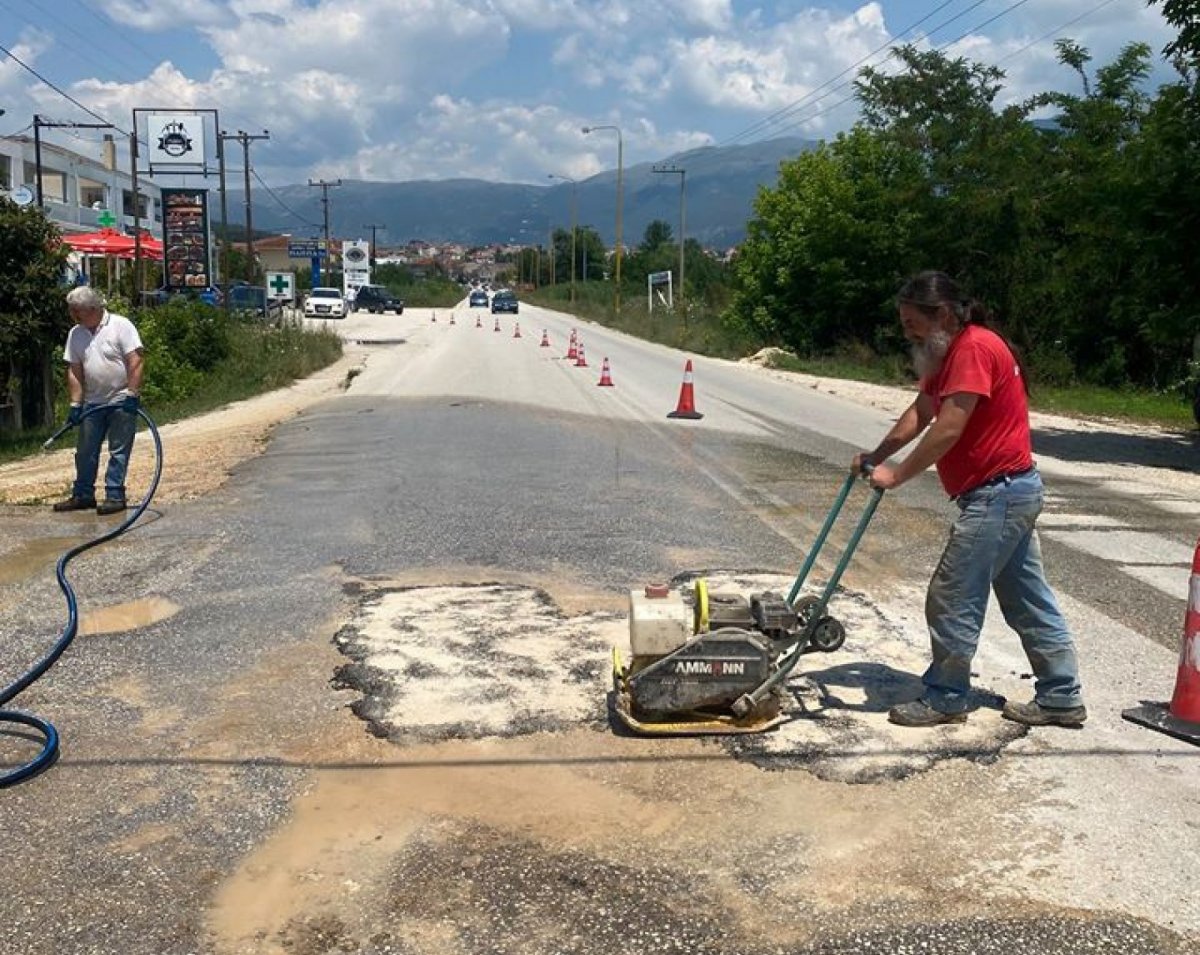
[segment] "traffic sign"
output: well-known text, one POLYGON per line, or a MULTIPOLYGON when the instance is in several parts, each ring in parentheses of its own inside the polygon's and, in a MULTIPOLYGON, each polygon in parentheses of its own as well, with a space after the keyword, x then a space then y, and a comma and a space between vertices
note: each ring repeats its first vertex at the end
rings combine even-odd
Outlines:
POLYGON ((266 277, 266 282, 269 298, 292 301, 295 297, 294 288, 294 275, 290 272, 267 272, 266 277))
POLYGON ((305 258, 322 257, 326 255, 322 240, 302 240, 289 242, 288 247, 288 254, 289 258, 305 258))

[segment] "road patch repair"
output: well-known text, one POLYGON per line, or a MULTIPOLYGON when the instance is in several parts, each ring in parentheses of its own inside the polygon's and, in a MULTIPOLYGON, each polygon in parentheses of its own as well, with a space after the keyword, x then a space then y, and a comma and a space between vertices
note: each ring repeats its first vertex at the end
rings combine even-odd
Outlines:
MULTIPOLYGON (((530 586, 498 584, 363 589, 356 614, 334 637, 339 650, 354 661, 338 669, 335 684, 364 694, 352 707, 377 736, 397 742, 430 742, 455 739, 507 738, 586 727, 608 733, 612 647, 629 647, 628 616, 610 611, 565 615, 545 592, 530 586)), ((967 723, 916 732, 887 723, 888 707, 920 695, 919 675, 928 659, 927 637, 919 616, 895 613, 855 591, 840 587, 829 606, 848 631, 847 641, 840 651, 808 655, 785 684, 785 719, 780 726, 760 735, 722 738, 714 744, 767 770, 803 769, 822 779, 858 783, 904 778, 954 757, 989 764, 1026 729, 1000 718, 1001 695, 978 691, 975 711, 967 723)), ((779 575, 710 571, 703 576, 714 591, 786 593, 791 580, 779 575)), ((671 587, 689 589, 699 575, 677 577, 671 587)))

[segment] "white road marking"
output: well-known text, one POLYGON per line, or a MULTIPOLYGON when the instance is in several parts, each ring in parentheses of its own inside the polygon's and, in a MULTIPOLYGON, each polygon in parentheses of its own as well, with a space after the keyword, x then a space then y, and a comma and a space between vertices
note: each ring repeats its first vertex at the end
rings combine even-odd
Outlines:
POLYGON ((1129 563, 1170 565, 1177 564, 1190 566, 1193 555, 1193 549, 1153 534, 1128 530, 1105 531, 1101 530, 1066 531, 1050 530, 1044 536, 1060 541, 1092 555, 1121 564, 1129 563))
POLYGON ((1059 512, 1049 513, 1043 512, 1038 519, 1038 527, 1102 527, 1121 528, 1130 526, 1118 519, 1106 516, 1075 513, 1059 512))

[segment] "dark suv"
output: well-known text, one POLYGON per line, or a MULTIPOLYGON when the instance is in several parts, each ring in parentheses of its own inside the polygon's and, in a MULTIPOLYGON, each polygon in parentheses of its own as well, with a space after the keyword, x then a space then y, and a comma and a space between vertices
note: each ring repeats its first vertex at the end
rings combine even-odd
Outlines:
POLYGON ((499 290, 493 294, 491 301, 491 313, 505 312, 516 314, 518 313, 518 300, 515 294, 509 290, 499 290))
POLYGON ((386 287, 377 285, 365 285, 359 287, 354 298, 354 311, 365 310, 371 313, 380 313, 393 310, 397 315, 404 313, 404 301, 394 296, 386 287))

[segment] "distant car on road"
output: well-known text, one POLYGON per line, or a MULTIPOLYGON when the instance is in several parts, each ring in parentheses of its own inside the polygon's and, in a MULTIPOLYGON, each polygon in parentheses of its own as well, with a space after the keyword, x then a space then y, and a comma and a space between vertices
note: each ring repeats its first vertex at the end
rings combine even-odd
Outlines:
POLYGON ((365 285, 359 287, 353 301, 353 310, 358 311, 364 309, 372 314, 393 311, 398 315, 403 313, 405 303, 390 292, 385 286, 377 285, 365 285))
POLYGON ((488 307, 489 301, 489 297, 486 291, 480 290, 475 290, 470 293, 469 300, 469 307, 488 307))
POLYGON ((346 304, 340 289, 329 287, 318 287, 312 289, 305 301, 304 308, 304 314, 306 318, 343 318, 346 314, 346 304))
POLYGON ((510 290, 503 289, 494 293, 491 300, 491 313, 505 312, 514 314, 518 314, 518 300, 516 294, 510 290))
POLYGON ((245 317, 274 321, 283 317, 283 300, 270 297, 266 288, 262 286, 236 285, 228 289, 228 304, 230 311, 245 317))

